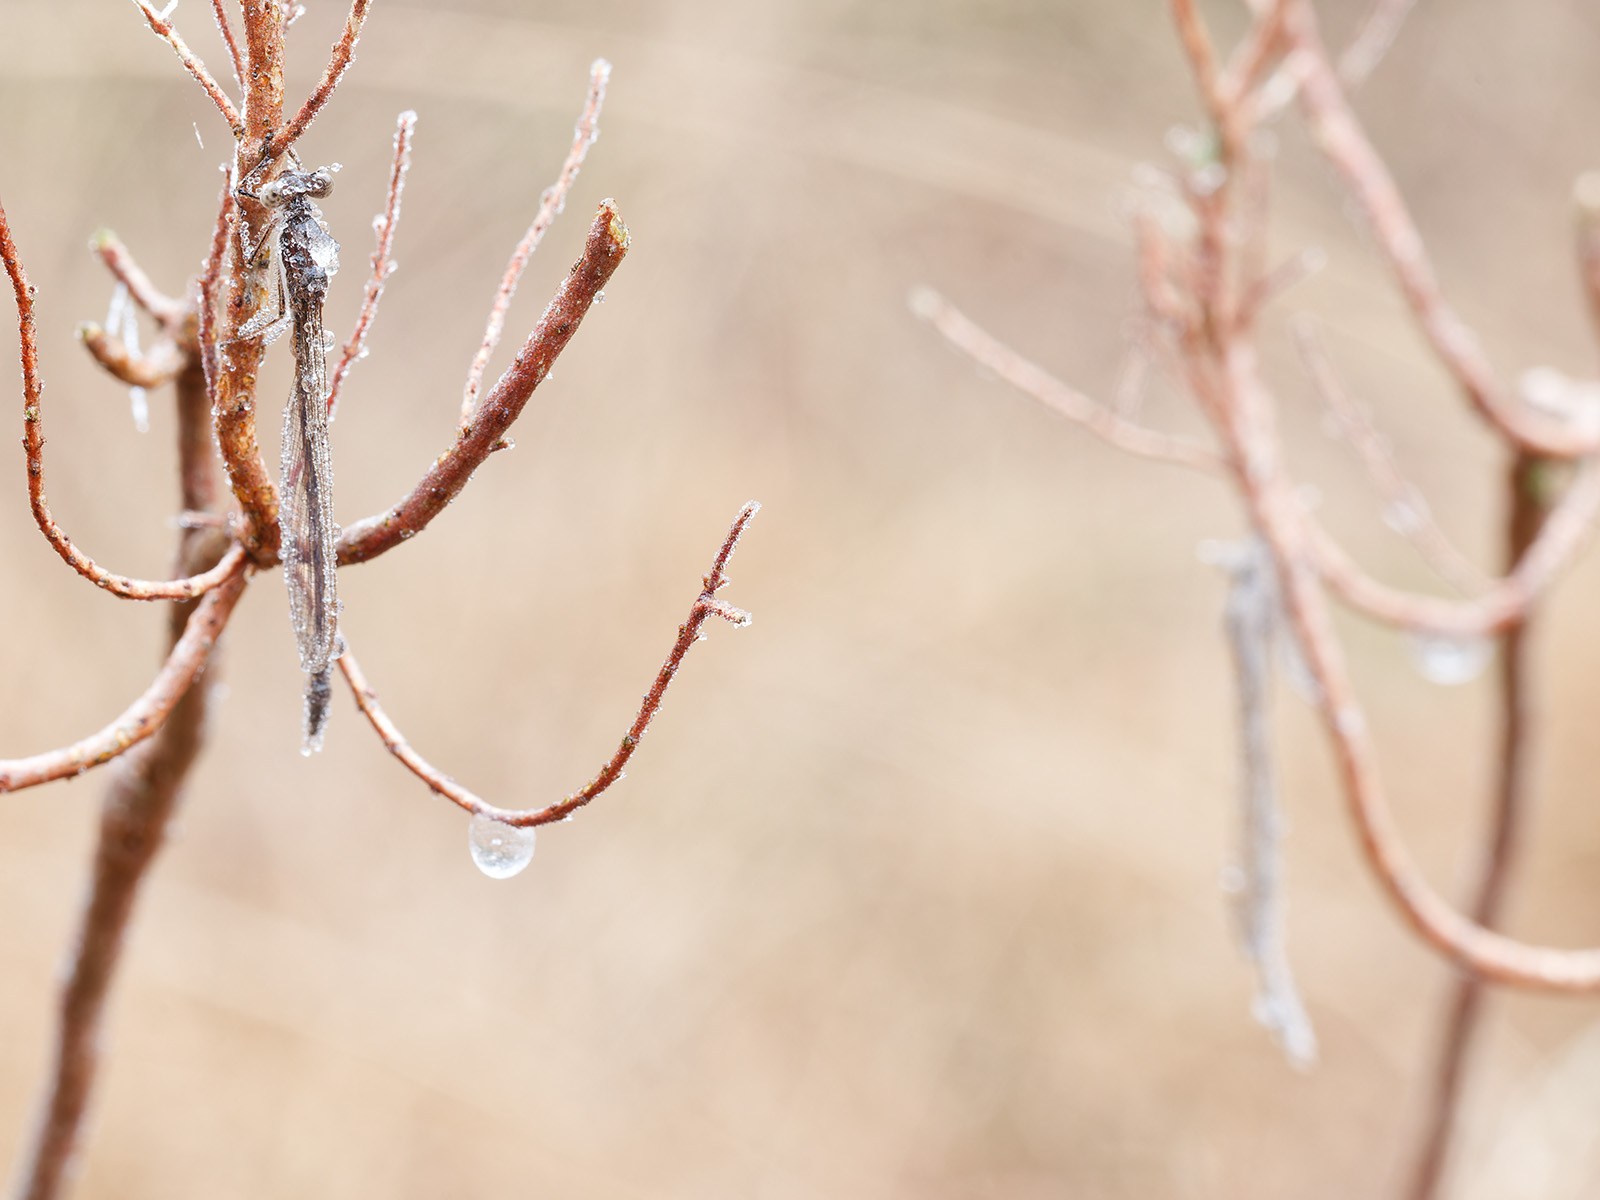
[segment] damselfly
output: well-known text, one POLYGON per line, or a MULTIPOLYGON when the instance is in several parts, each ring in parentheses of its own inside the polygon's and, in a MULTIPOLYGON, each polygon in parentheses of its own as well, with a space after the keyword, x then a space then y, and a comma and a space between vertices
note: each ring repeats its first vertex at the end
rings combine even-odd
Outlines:
POLYGON ((321 747, 330 693, 330 665, 338 656, 338 602, 331 464, 328 440, 326 350, 322 309, 329 282, 338 269, 338 244, 328 232, 315 201, 331 193, 331 170, 286 169, 257 189, 248 186, 263 164, 235 191, 238 197, 264 206, 270 217, 255 245, 243 244, 246 265, 258 282, 257 313, 239 330, 239 339, 261 336, 268 343, 292 327, 296 377, 284 412, 280 488, 281 554, 302 670, 307 671, 302 751, 308 754, 321 747))

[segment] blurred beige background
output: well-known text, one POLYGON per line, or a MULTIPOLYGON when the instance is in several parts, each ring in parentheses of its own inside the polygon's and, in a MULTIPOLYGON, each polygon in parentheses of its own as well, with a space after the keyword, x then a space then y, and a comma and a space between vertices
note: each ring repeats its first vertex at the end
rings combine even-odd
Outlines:
MULTIPOLYGON (((341 696, 322 756, 298 755, 298 670, 280 585, 262 579, 234 619, 215 737, 142 906, 119 988, 81 1196, 758 1198, 1335 1197, 1383 1194, 1409 1145, 1445 972, 1404 933, 1359 863, 1309 714, 1284 694, 1278 724, 1291 836, 1292 954, 1324 1047, 1321 1066, 1297 1076, 1256 1026, 1216 880, 1233 838, 1233 697, 1218 626, 1223 587, 1193 548, 1240 525, 1213 483, 1123 459, 976 372, 907 314, 906 290, 929 282, 1068 380, 1109 395, 1134 307, 1120 190, 1196 107, 1161 5, 1031 0, 564 0, 425 6, 378 2, 349 78, 301 153, 345 165, 325 212, 345 251, 328 324, 343 331, 355 313, 398 110, 421 114, 390 291, 333 431, 341 518, 390 503, 449 440, 463 376, 503 263, 563 156, 592 57, 616 64, 603 130, 570 204, 524 279, 498 371, 573 257, 596 201, 618 198, 634 249, 501 454, 424 537, 343 577, 346 632, 395 719, 424 753, 496 803, 543 804, 587 778, 623 731, 737 506, 763 500, 725 595, 757 618, 695 649, 624 783, 571 823, 547 829, 525 875, 493 883, 468 861, 464 817, 402 771, 341 696)), ((104 313, 110 289, 84 244, 110 225, 172 291, 203 255, 227 137, 213 110, 125 2, 0 3, 0 192, 41 295, 50 502, 75 540, 120 572, 163 573, 173 541, 172 419, 156 394, 150 435, 134 433, 125 392, 88 368, 72 327, 104 313)), ((1423 3, 1360 102, 1435 248, 1446 283, 1507 374, 1541 363, 1587 374, 1596 356, 1569 260, 1569 181, 1600 160, 1600 16, 1578 0, 1523 6, 1423 3)), ((1492 563, 1500 461, 1424 354, 1294 121, 1285 122, 1275 248, 1325 245, 1332 265, 1279 307, 1321 314, 1338 362, 1460 541, 1492 563)), ((27 754, 99 726, 148 680, 162 614, 100 594, 63 568, 28 519, 20 454, 7 450, 0 519, 0 755, 27 754)), ((1473 1079, 1458 1196, 1579 1196, 1600 1179, 1600 1011, 1588 1002, 1500 998, 1473 1079)), ((101 776, 0 801, 0 1165, 14 1156, 44 1061, 56 968, 77 912, 101 776)), ((1594 815, 1598 568, 1576 571, 1545 627, 1539 805, 1513 920, 1518 931, 1563 945, 1600 942, 1600 823, 1594 815)), ((1440 887, 1459 883, 1485 799, 1490 694, 1420 682, 1400 638, 1351 621, 1348 635, 1408 837, 1440 887)), ((1357 552, 1391 580, 1422 581, 1342 447, 1326 439, 1275 321, 1268 336, 1296 460, 1357 552)), ((319 0, 291 35, 292 95, 314 82, 343 9, 319 0)), ((226 68, 205 4, 190 0, 174 19, 220 75, 226 68)), ((1175 427, 1194 419, 1158 387, 1148 410, 1175 427)), ((1350 3, 1323 6, 1336 41, 1356 16, 1350 3)), ((1242 24, 1238 5, 1214 4, 1220 32, 1242 24)), ((264 395, 287 388, 280 347, 264 395)))

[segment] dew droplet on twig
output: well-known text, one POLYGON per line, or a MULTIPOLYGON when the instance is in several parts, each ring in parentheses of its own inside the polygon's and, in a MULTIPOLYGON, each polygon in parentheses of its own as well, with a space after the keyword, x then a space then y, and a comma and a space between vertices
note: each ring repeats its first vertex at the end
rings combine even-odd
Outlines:
POLYGON ((1418 671, 1429 682, 1446 686, 1460 685, 1471 681, 1481 673, 1491 656, 1493 645, 1489 639, 1475 637, 1455 638, 1423 633, 1413 633, 1409 639, 1410 651, 1418 671))
POLYGON ((469 823, 469 847, 474 864, 487 876, 496 879, 508 878, 521 872, 531 860, 535 847, 536 830, 532 827, 520 828, 483 815, 475 815, 469 823))

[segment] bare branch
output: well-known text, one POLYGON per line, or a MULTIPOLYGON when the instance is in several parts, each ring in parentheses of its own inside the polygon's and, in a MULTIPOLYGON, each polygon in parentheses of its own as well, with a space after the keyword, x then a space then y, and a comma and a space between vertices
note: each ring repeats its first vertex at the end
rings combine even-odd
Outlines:
MULTIPOLYGON (((289 123, 273 135, 262 156, 263 160, 275 160, 297 141, 331 96, 353 58, 354 49, 372 0, 353 0, 341 37, 332 47, 330 60, 318 85, 289 123)), ((282 28, 278 32, 278 41, 281 54, 282 28)))
POLYGON ((996 375, 1062 416, 1084 426, 1111 445, 1134 455, 1175 463, 1211 473, 1223 472, 1225 464, 1214 451, 1184 438, 1165 434, 1124 418, 1111 409, 1074 390, 993 338, 937 293, 924 287, 915 290, 910 301, 913 312, 933 326, 946 340, 996 375))
POLYGON ((187 46, 174 27, 144 0, 133 0, 154 32, 168 42, 188 70, 210 97, 229 126, 236 135, 242 132, 243 127, 238 110, 212 77, 202 62, 187 46))
POLYGON ((583 251, 510 367, 481 404, 472 423, 460 431, 453 445, 438 459, 408 495, 384 513, 365 518, 345 528, 338 545, 339 563, 346 564, 366 561, 421 531, 462 490, 473 472, 495 450, 539 383, 547 376, 554 361, 569 342, 595 298, 620 263, 628 248, 628 233, 611 199, 603 201, 591 226, 583 251))
POLYGON ((45 497, 42 455, 44 440, 41 417, 42 383, 39 376, 34 302, 35 288, 28 280, 16 248, 3 207, 0 207, 0 256, 12 281, 19 317, 19 335, 24 386, 24 435, 30 504, 38 527, 60 556, 80 574, 102 588, 124 598, 144 600, 192 598, 218 586, 242 556, 230 555, 229 566, 177 581, 155 581, 135 579, 109 572, 78 550, 53 519, 45 497))
POLYGON ((212 0, 212 7, 218 29, 228 51, 236 86, 243 92, 245 75, 239 47, 227 17, 223 0, 212 0))
POLYGON ((396 269, 390 257, 405 180, 410 161, 410 145, 417 117, 416 112, 408 110, 399 114, 394 141, 394 155, 384 212, 377 218, 377 244, 371 259, 372 273, 366 285, 363 304, 355 326, 343 349, 341 356, 330 374, 326 405, 330 420, 335 413, 343 381, 353 363, 365 355, 365 340, 378 308, 388 276, 396 269))
POLYGON ((141 354, 133 354, 121 338, 108 332, 97 323, 85 321, 78 326, 77 336, 97 363, 118 380, 134 387, 153 388, 174 380, 187 364, 188 358, 170 338, 160 338, 141 354))
POLYGON ((109 230, 101 230, 91 238, 90 248, 100 259, 115 279, 127 287, 129 296, 164 327, 181 327, 190 315, 189 307, 184 301, 167 296, 158 290, 139 266, 126 246, 109 230))
POLYGON ((1515 569, 1471 600, 1450 600, 1402 591, 1381 583, 1364 573, 1341 547, 1302 509, 1299 515, 1304 535, 1300 548, 1308 565, 1347 604, 1379 620, 1395 626, 1457 638, 1470 638, 1501 632, 1519 622, 1573 559, 1592 534, 1595 516, 1600 507, 1600 459, 1583 459, 1570 486, 1515 569))
POLYGON ((1446 958, 1488 980, 1553 991, 1600 992, 1600 950, 1563 950, 1532 945, 1494 932, 1456 910, 1428 885, 1404 844, 1389 809, 1364 712, 1355 696, 1326 603, 1308 568, 1298 502, 1259 423, 1271 405, 1259 376, 1254 348, 1235 341, 1221 349, 1228 399, 1224 429, 1239 459, 1252 467, 1237 474, 1252 523, 1270 548, 1283 590, 1284 605, 1322 696, 1322 713, 1363 853, 1385 891, 1414 930, 1446 958))
POLYGON ((1474 334, 1445 299, 1418 230, 1389 171, 1357 121, 1321 43, 1309 4, 1299 3, 1290 24, 1290 35, 1301 53, 1300 102, 1317 145, 1347 183, 1422 330, 1443 365, 1457 381, 1476 410, 1513 443, 1533 452, 1559 457, 1578 457, 1600 451, 1600 429, 1551 420, 1516 404, 1504 390, 1474 334))
POLYGON ((514 810, 500 808, 486 802, 428 763, 416 752, 380 706, 377 697, 348 648, 338 662, 357 703, 391 753, 433 790, 471 813, 519 827, 535 826, 561 820, 605 791, 623 775, 623 770, 645 733, 686 654, 701 636, 700 629, 708 617, 717 616, 739 626, 750 623, 750 615, 719 600, 714 594, 729 581, 723 571, 749 521, 761 506, 752 500, 740 511, 721 547, 669 655, 644 698, 636 718, 613 755, 586 786, 555 803, 540 809, 514 810))
POLYGON ((542 194, 540 206, 532 223, 512 253, 491 307, 483 340, 470 366, 461 404, 461 422, 464 428, 470 421, 488 362, 501 337, 506 314, 523 270, 553 220, 563 211, 567 195, 576 179, 588 150, 598 136, 598 122, 611 69, 606 59, 596 59, 591 66, 590 84, 585 106, 575 127, 573 141, 556 182, 542 194))
POLYGON ((21 759, 0 760, 0 792, 14 791, 81 773, 116 758, 157 731, 204 666, 246 584, 242 555, 230 552, 231 572, 223 583, 205 595, 151 685, 121 715, 103 729, 68 746, 21 759))
MULTIPOLYGON (((102 802, 100 829, 89 893, 68 958, 61 987, 52 1069, 40 1102, 33 1140, 21 1150, 16 1173, 18 1200, 52 1200, 63 1192, 78 1147, 97 1070, 107 996, 116 970, 137 892, 165 835, 189 769, 200 751, 220 657, 215 648, 206 660, 207 686, 189 686, 155 735, 123 756, 112 774, 102 802)), ((181 504, 187 509, 211 505, 216 497, 209 414, 203 371, 191 360, 177 380, 176 399, 181 504)), ((177 572, 200 572, 213 565, 228 542, 214 531, 189 529, 181 536, 177 572)), ((168 650, 180 639, 197 602, 174 602, 168 613, 168 650)))

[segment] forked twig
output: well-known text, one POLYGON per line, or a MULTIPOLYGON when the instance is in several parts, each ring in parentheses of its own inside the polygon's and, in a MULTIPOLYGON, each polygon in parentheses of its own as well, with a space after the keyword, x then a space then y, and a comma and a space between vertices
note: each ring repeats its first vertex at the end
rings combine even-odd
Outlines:
POLYGON ((183 634, 148 688, 123 713, 101 730, 70 745, 22 759, 0 760, 0 793, 14 791, 84 772, 112 760, 156 732, 202 669, 246 585, 242 555, 230 555, 231 570, 220 585, 207 593, 188 621, 183 634))
POLYGON ((612 66, 604 59, 596 59, 591 66, 589 90, 584 108, 575 126, 572 144, 555 183, 545 191, 534 219, 510 257, 490 310, 483 340, 472 361, 464 388, 461 410, 461 423, 464 428, 470 421, 488 362, 502 335, 506 314, 522 273, 549 226, 563 210, 567 196, 578 175, 589 148, 598 137, 598 123, 612 66))
POLYGON ((390 752, 431 789, 471 813, 517 827, 531 827, 559 821, 594 799, 622 777, 624 768, 645 733, 687 652, 701 638, 700 627, 713 614, 736 625, 749 625, 750 615, 719 600, 715 593, 729 581, 723 571, 744 530, 761 505, 753 501, 742 508, 718 552, 667 659, 643 699, 638 714, 613 755, 587 785, 559 801, 539 809, 514 810, 501 808, 486 802, 442 772, 417 753, 379 704, 377 696, 349 649, 337 662, 359 707, 390 752))
POLYGON ((28 280, 10 230, 4 209, 0 206, 0 256, 11 280, 19 315, 19 335, 24 388, 24 436, 30 504, 38 527, 59 555, 83 577, 118 596, 136 600, 188 599, 218 587, 239 564, 243 553, 230 556, 226 566, 176 581, 155 581, 130 578, 106 570, 81 552, 54 521, 45 498, 42 456, 44 441, 41 418, 42 383, 39 376, 34 301, 36 289, 28 280))
POLYGON ((453 445, 438 459, 409 494, 385 512, 356 522, 345 528, 337 546, 340 565, 363 562, 382 553, 424 529, 462 489, 475 470, 501 445, 504 435, 576 331, 586 313, 628 250, 628 233, 611 199, 602 202, 589 230, 582 256, 574 265, 510 367, 487 396, 470 423, 460 430, 453 445))

